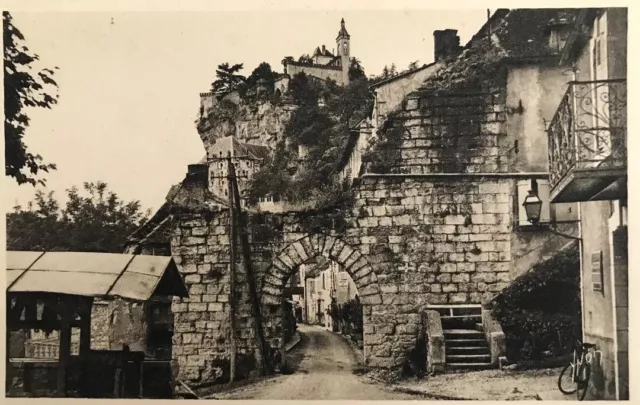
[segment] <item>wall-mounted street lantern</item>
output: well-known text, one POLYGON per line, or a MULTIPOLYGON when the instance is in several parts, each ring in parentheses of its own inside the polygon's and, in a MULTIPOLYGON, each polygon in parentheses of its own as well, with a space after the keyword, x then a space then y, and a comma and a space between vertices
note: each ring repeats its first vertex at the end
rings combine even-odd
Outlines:
POLYGON ((541 210, 543 202, 539 197, 537 191, 537 184, 534 179, 532 182, 532 190, 529 190, 528 194, 523 203, 526 213, 528 221, 537 228, 549 231, 557 235, 574 240, 582 240, 582 238, 560 232, 554 229, 549 225, 543 225, 539 224, 541 210))
POLYGON ((528 195, 525 199, 523 203, 526 213, 528 221, 535 225, 539 222, 540 218, 541 211, 542 205, 542 201, 534 190, 529 190, 528 195))

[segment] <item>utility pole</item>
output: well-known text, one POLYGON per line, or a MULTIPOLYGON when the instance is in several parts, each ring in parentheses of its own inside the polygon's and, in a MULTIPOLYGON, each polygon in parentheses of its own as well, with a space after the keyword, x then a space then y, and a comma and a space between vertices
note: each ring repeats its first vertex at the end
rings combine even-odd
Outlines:
POLYGON ((261 376, 266 374, 266 363, 264 334, 260 310, 260 306, 255 279, 251 263, 249 242, 248 240, 247 225, 241 207, 240 196, 235 174, 235 166, 230 162, 230 172, 232 176, 230 195, 231 201, 234 206, 234 211, 237 217, 240 230, 240 236, 242 259, 249 289, 249 293, 254 321, 254 330, 256 338, 256 365, 261 376))
POLYGON ((235 289, 236 279, 235 281, 236 273, 236 229, 234 207, 234 190, 235 174, 230 151, 228 154, 228 171, 227 175, 228 181, 229 222, 230 230, 230 290, 229 305, 230 331, 229 335, 230 339, 229 343, 230 355, 230 382, 235 381, 237 352, 236 341, 236 293, 235 289))

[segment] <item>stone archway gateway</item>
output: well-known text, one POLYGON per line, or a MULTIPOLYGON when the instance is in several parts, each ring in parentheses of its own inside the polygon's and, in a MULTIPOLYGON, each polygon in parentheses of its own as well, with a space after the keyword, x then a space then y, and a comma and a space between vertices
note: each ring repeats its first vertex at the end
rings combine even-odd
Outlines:
POLYGON ((283 350, 284 340, 282 324, 283 314, 281 305, 286 282, 299 266, 318 256, 323 256, 337 263, 349 274, 356 285, 363 308, 364 342, 365 363, 370 351, 366 344, 371 340, 366 336, 374 330, 366 327, 371 313, 372 306, 382 304, 382 298, 376 275, 371 265, 365 257, 359 250, 351 246, 339 238, 327 235, 317 234, 305 236, 282 249, 264 275, 261 286, 261 306, 262 314, 265 324, 265 338, 272 349, 283 350))

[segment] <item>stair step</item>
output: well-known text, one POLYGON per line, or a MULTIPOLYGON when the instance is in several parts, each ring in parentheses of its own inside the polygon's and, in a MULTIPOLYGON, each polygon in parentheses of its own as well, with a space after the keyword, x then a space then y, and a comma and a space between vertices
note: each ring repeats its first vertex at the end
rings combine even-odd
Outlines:
POLYGON ((443 330, 444 335, 466 335, 479 336, 483 336, 485 335, 481 332, 477 330, 473 329, 447 329, 443 330))
POLYGON ((449 357, 452 361, 459 360, 473 360, 486 359, 486 358, 490 359, 491 355, 489 354, 470 354, 464 353, 466 354, 456 354, 446 355, 447 358, 449 359, 449 357))
POLYGON ((489 369, 494 367, 493 363, 488 362, 482 363, 466 363, 460 362, 462 363, 447 363, 446 366, 450 368, 467 369, 489 369))
POLYGON ((476 323, 475 326, 476 330, 483 332, 484 331, 483 324, 481 323, 476 323))
POLYGON ((481 351, 488 352, 489 350, 488 346, 484 345, 486 346, 460 346, 458 347, 454 346, 450 347, 446 347, 446 351, 459 351, 465 353, 476 351, 481 351))
POLYGON ((449 315, 441 316, 442 321, 443 320, 452 319, 456 319, 475 318, 481 318, 481 315, 477 314, 470 314, 468 315, 449 315))
POLYGON ((445 340, 445 346, 446 350, 451 349, 462 349, 470 347, 477 347, 485 349, 489 349, 488 343, 486 341, 478 339, 479 340, 445 340))

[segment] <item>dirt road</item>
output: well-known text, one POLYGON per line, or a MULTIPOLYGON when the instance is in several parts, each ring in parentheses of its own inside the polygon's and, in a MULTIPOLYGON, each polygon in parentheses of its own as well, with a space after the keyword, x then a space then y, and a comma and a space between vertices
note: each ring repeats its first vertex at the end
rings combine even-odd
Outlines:
POLYGON ((298 329, 302 337, 300 344, 288 354, 288 361, 292 363, 293 374, 279 376, 275 378, 222 395, 216 395, 216 399, 256 399, 265 400, 269 399, 292 400, 300 399, 319 400, 343 400, 352 399, 363 400, 394 399, 398 400, 405 399, 417 400, 421 398, 408 394, 394 392, 380 386, 366 383, 360 378, 352 373, 352 368, 357 365, 356 356, 350 345, 339 336, 318 327, 299 325, 298 329))

